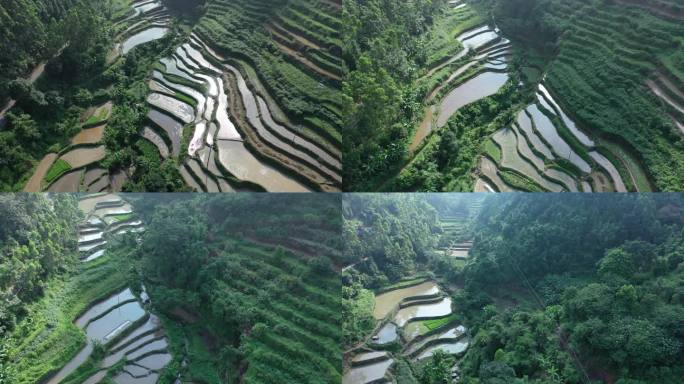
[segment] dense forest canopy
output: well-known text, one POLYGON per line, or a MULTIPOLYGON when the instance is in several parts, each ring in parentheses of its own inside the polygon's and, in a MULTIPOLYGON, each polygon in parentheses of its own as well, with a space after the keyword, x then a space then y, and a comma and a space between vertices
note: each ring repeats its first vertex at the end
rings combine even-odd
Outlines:
POLYGON ((67 195, 52 195, 48 196, 29 194, 0 195, 0 337, 12 330, 17 320, 22 317, 24 307, 40 297, 43 289, 52 276, 66 269, 76 261, 76 248, 77 236, 76 225, 81 216, 75 197, 67 195))
POLYGON ((365 285, 379 287, 395 281, 414 271, 417 262, 424 261, 434 242, 434 235, 439 229, 437 218, 437 211, 420 196, 404 195, 388 195, 353 194, 344 196, 344 221, 343 236, 345 243, 345 261, 350 264, 366 260, 358 269, 367 278, 365 285))
POLYGON ((386 174, 389 169, 408 155, 405 140, 420 109, 420 92, 409 85, 417 76, 417 69, 427 61, 425 46, 425 34, 437 14, 448 11, 447 0, 390 1, 373 0, 367 1, 350 0, 343 3, 343 16, 347 27, 344 32, 345 56, 351 70, 342 88, 350 103, 344 134, 344 182, 348 190, 368 191, 376 183, 379 175, 386 174))
POLYGON ((684 201, 680 195, 563 196, 559 197, 537 195, 490 198, 478 220, 473 258, 462 273, 467 286, 460 296, 460 305, 469 310, 479 347, 467 355, 464 366, 470 373, 506 381, 518 377, 530 377, 519 382, 585 382, 589 378, 627 383, 676 383, 683 373, 681 320, 684 310, 681 299, 684 255, 684 201), (503 289, 517 290, 521 295, 507 305, 492 299, 503 289))
MULTIPOLYGON (((457 195, 360 195, 345 197, 345 237, 349 239, 348 252, 368 252, 374 262, 358 264, 343 273, 343 330, 345 345, 352 345, 373 330, 373 291, 396 280, 398 272, 406 278, 427 273, 445 285, 460 288, 453 294, 455 313, 468 328, 473 339, 470 347, 460 364, 463 381, 469 383, 585 383, 589 382, 640 383, 678 383, 684 372, 684 337, 682 333, 684 314, 684 197, 676 194, 606 195, 551 194, 487 196, 473 225, 474 245, 465 265, 453 264, 428 246, 425 257, 409 252, 400 263, 382 255, 402 238, 400 234, 416 233, 403 226, 386 224, 433 222, 436 215, 447 216, 464 203, 457 195), (372 248, 359 250, 354 234, 372 239, 372 248), (352 211, 349 206, 364 207, 352 211), (368 236, 376 232, 384 236, 368 236), (350 231, 350 227, 364 230, 350 231)), ((442 383, 438 377, 449 377, 451 360, 439 355, 415 379, 422 384, 442 383)), ((421 232, 424 242, 440 234, 421 232)))

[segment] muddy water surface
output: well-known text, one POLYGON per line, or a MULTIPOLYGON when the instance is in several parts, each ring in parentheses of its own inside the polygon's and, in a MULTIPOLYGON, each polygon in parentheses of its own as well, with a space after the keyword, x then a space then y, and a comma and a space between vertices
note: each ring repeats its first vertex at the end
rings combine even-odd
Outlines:
POLYGON ((391 365, 393 364, 394 360, 390 359, 376 363, 352 368, 344 376, 342 382, 344 384, 359 384, 373 382, 382 379, 386 374, 391 365))
POLYGON ((395 322, 398 326, 402 327, 409 321, 415 318, 419 318, 442 317, 451 314, 451 305, 452 303, 451 298, 443 298, 440 302, 429 304, 414 305, 400 309, 395 317, 395 322))
POLYGON ((441 128, 456 111, 464 106, 483 98, 494 94, 508 81, 509 77, 507 73, 489 72, 485 72, 467 81, 450 92, 441 102, 440 111, 437 121, 437 126, 441 128))
POLYGON ((406 298, 415 296, 432 295, 439 293, 439 289, 436 283, 432 281, 427 281, 414 286, 389 291, 378 295, 375 298, 374 317, 378 320, 382 319, 394 309, 400 302, 406 298))

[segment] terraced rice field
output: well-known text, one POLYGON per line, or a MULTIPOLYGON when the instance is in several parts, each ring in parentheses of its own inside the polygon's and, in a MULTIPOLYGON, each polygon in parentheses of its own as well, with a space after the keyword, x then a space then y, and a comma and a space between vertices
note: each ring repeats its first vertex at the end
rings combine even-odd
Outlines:
POLYGON ((550 17, 560 22, 569 21, 560 42, 558 55, 549 66, 546 83, 554 95, 562 96, 562 105, 571 115, 584 123, 598 136, 597 145, 613 154, 607 158, 614 162, 628 190, 646 191, 652 188, 681 190, 684 178, 682 172, 684 161, 681 145, 684 101, 681 97, 684 86, 684 72, 675 64, 677 55, 681 55, 681 47, 683 36, 681 8, 676 1, 620 1, 613 5, 606 3, 596 3, 583 7, 575 0, 560 3, 550 9, 550 17), (603 141, 616 137, 628 144, 626 151, 614 150, 603 141))
MULTIPOLYGON (((126 288, 92 304, 73 323, 86 334, 86 344, 73 358, 47 380, 46 384, 69 383, 98 383, 108 378, 118 384, 133 384, 156 383, 162 370, 172 360, 168 350, 168 343, 159 319, 145 310, 144 305, 149 303, 149 298, 143 287, 139 297, 133 294, 130 288, 126 288), (93 353, 96 346, 103 345, 104 352, 93 353), (111 369, 124 361, 122 369, 111 369)), ((79 207, 86 215, 86 220, 79 225, 79 250, 82 256, 82 262, 89 264, 104 256, 108 244, 108 240, 123 233, 144 231, 143 223, 135 217, 129 204, 116 195, 110 194, 88 195, 79 201, 79 207)))
POLYGON ((149 300, 144 287, 128 288, 125 268, 121 268, 111 256, 105 253, 109 240, 123 232, 138 232, 144 229, 140 221, 124 220, 115 225, 107 225, 106 220, 107 215, 117 209, 130 211, 130 206, 116 194, 94 194, 79 200, 79 207, 86 217, 78 227, 78 245, 82 260, 73 278, 52 286, 44 299, 34 304, 29 310, 30 322, 23 322, 15 333, 21 339, 8 341, 13 347, 10 357, 21 373, 15 376, 18 383, 62 383, 66 384, 112 382, 119 384, 133 384, 156 383, 157 379, 170 359, 165 334, 158 318, 146 310, 149 300))
POLYGON ((451 16, 459 21, 459 26, 464 30, 451 41, 448 37, 442 44, 454 46, 460 49, 433 65, 420 80, 433 85, 425 100, 427 106, 425 116, 416 130, 409 149, 414 152, 422 146, 426 138, 435 130, 444 126, 451 116, 462 107, 495 93, 508 81, 508 75, 492 65, 510 53, 511 46, 509 41, 501 36, 489 25, 472 25, 481 22, 479 16, 472 11, 469 6, 454 8, 451 16))
POLYGON ((448 256, 466 260, 473 245, 473 233, 471 228, 473 221, 480 212, 484 196, 469 196, 458 209, 448 214, 441 215, 440 218, 442 233, 439 238, 437 248, 448 256))
MULTIPOLYGON (((396 177, 386 182, 380 188, 463 190, 468 187, 480 192, 509 191, 628 192, 675 188, 683 180, 682 131, 684 116, 684 74, 675 63, 680 61, 683 31, 678 9, 660 2, 660 8, 648 6, 645 1, 627 1, 614 5, 605 2, 587 3, 574 1, 553 3, 548 10, 552 24, 563 25, 556 53, 542 61, 519 37, 506 38, 496 26, 483 24, 474 10, 478 5, 454 2, 446 20, 454 20, 466 30, 451 38, 439 35, 427 43, 427 51, 434 53, 417 85, 426 90, 424 118, 418 122, 410 147, 411 157, 396 177), (445 160, 442 152, 444 130, 459 138, 454 160, 445 160), (480 144, 481 157, 458 153, 470 144, 480 144), (470 181, 461 176, 467 166, 471 169, 470 181), (509 66, 514 61, 531 65, 526 67, 509 66), (457 161, 457 168, 450 169, 443 164, 457 161), (508 122, 513 111, 518 115, 512 125, 508 122), (534 99, 530 104, 527 94, 531 91, 534 99), (516 101, 525 98, 525 105, 516 101)), ((438 31, 443 20, 438 20, 433 27, 438 31)))
POLYGON ((291 382, 295 383, 340 382, 341 353, 340 349, 341 331, 340 295, 341 285, 339 277, 335 274, 324 276, 312 276, 302 279, 302 283, 294 289, 280 288, 279 299, 264 306, 260 298, 260 290, 274 280, 286 282, 308 269, 305 258, 297 257, 286 257, 279 260, 273 257, 273 248, 246 243, 231 253, 230 261, 243 272, 225 279, 216 288, 236 299, 243 308, 253 308, 260 323, 267 325, 263 332, 243 336, 242 347, 246 352, 245 361, 250 363, 242 376, 243 382, 262 383, 291 382), (287 332, 277 331, 284 326, 287 332))
POLYGON ((91 261, 103 255, 107 245, 107 241, 110 237, 129 232, 139 233, 144 231, 143 223, 137 218, 129 204, 116 195, 112 194, 97 194, 81 200, 79 206, 86 215, 86 220, 79 225, 79 250, 82 261, 91 261))
POLYGON ((600 152, 606 153, 605 149, 597 149, 596 141, 578 127, 576 123, 561 108, 544 84, 539 84, 536 103, 530 105, 518 114, 517 119, 513 126, 496 132, 490 139, 499 151, 495 153, 488 151, 487 155, 489 162, 481 163, 480 178, 491 190, 504 191, 521 190, 525 191, 576 192, 627 192, 628 188, 618 168, 621 164, 615 164, 600 152), (497 173, 499 177, 493 177, 493 173, 497 173))
MULTIPOLYGON (((126 174, 109 175, 107 171, 100 167, 100 162, 105 158, 106 149, 102 142, 107 123, 111 115, 113 106, 112 102, 105 103, 88 108, 81 118, 81 131, 71 138, 70 144, 59 152, 47 154, 38 165, 24 189, 28 192, 88 192, 117 191, 121 190, 121 179, 126 174)), ((170 16, 160 1, 137 1, 131 3, 131 9, 128 16, 114 26, 120 31, 116 37, 118 42, 107 58, 110 65, 120 55, 127 53, 136 46, 161 37, 159 30, 168 30, 167 26, 170 22, 170 16)))
MULTIPOLYGON (((288 137, 286 130, 272 120, 269 114, 260 115, 254 94, 246 85, 235 68, 227 64, 196 35, 192 35, 189 42, 177 48, 172 56, 161 60, 157 70, 153 71, 148 101, 150 105, 149 124, 144 130, 144 136, 153 142, 159 149, 162 156, 168 156, 168 147, 174 157, 184 152, 188 157, 180 170, 187 184, 199 191, 216 192, 230 192, 241 189, 259 188, 264 190, 302 192, 310 189, 286 172, 277 169, 257 154, 248 151, 249 145, 235 125, 229 109, 229 97, 224 73, 233 72, 238 78, 241 95, 248 101, 246 112, 261 136, 268 138, 285 150, 298 154, 312 163, 319 163, 280 137, 288 137), (269 123, 271 128, 279 128, 285 136, 278 137, 264 126, 269 123), (181 139, 185 136, 189 137, 188 148, 180 148, 181 139), (193 134, 184 131, 191 128, 193 134)), ((310 143, 302 141, 297 145, 304 146, 310 143)), ((261 113, 267 109, 264 105, 261 113)))
POLYGON ((456 324, 452 316, 451 301, 435 282, 418 280, 411 286, 386 291, 376 296, 375 315, 378 324, 368 340, 345 354, 345 374, 342 381, 345 384, 358 384, 392 382, 392 371, 399 360, 411 365, 418 364, 428 358, 438 349, 457 356, 462 356, 470 343, 465 326, 456 324), (397 345, 389 349, 393 352, 387 352, 388 346, 397 345))
MULTIPOLYGON (((551 192, 572 191, 611 191, 626 192, 627 188, 615 164, 596 150, 596 142, 576 124, 560 106, 544 83, 539 83, 537 90, 537 101, 520 112, 515 125, 495 132, 484 145, 486 159, 481 159, 474 175, 476 179, 475 188, 480 191, 547 191, 551 192)), ((426 79, 434 78, 441 79, 428 95, 426 102, 435 104, 417 130, 412 147, 417 150, 432 130, 442 128, 456 112, 470 104, 495 94, 509 81, 507 61, 511 54, 510 42, 494 27, 482 25, 460 34, 456 39, 464 48, 454 56, 428 71, 426 79)), ((462 7, 454 12, 466 12, 467 7, 462 7)))
MULTIPOLYGON (((232 163, 219 166, 224 172, 235 168, 249 169, 249 177, 261 173, 253 165, 258 162, 272 174, 279 173, 290 180, 263 186, 264 180, 246 180, 265 189, 279 191, 311 189, 326 191, 337 191, 341 188, 340 135, 342 102, 339 86, 346 69, 340 57, 342 44, 339 38, 341 1, 298 0, 276 5, 265 0, 253 1, 212 1, 188 43, 202 55, 190 58, 190 68, 195 61, 194 71, 211 71, 225 91, 224 101, 214 102, 219 111, 228 113, 211 128, 211 121, 199 126, 204 132, 195 136, 196 143, 203 134, 208 137, 228 122, 236 128, 238 136, 217 136, 216 141, 243 141, 245 147, 251 154, 243 164, 232 155, 232 163), (293 186, 295 180, 300 186, 293 186)), ((190 172, 204 189, 201 182, 205 175, 195 175, 190 172)), ((212 177, 205 164, 204 173, 212 177)))

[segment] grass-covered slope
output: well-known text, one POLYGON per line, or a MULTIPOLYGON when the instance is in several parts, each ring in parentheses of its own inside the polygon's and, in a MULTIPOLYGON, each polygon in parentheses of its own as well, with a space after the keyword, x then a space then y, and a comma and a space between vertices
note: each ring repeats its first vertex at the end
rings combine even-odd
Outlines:
POLYGON ((338 196, 320 194, 304 199, 299 195, 224 195, 182 200, 156 209, 145 237, 139 262, 152 299, 164 314, 178 323, 178 330, 170 332, 170 343, 186 349, 185 366, 179 366, 183 357, 176 358, 183 381, 208 383, 339 383, 341 372, 340 281, 334 267, 339 261, 339 243, 340 221, 338 196), (272 215, 275 206, 280 215, 272 215))
POLYGON ((60 277, 51 280, 41 299, 26 308, 26 315, 7 339, 2 344, 5 353, 1 367, 4 378, 14 383, 35 383, 60 369, 86 345, 86 339, 81 329, 73 322, 77 316, 86 310, 91 303, 104 299, 114 291, 126 285, 125 269, 116 262, 117 257, 107 256, 90 263, 78 263, 65 278, 60 277))

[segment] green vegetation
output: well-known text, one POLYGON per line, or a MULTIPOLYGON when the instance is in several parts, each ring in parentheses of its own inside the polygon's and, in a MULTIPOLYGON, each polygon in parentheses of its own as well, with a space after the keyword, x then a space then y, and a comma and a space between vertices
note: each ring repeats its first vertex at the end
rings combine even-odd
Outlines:
POLYGON ((393 290, 411 286, 416 285, 425 281, 427 279, 424 277, 416 277, 418 278, 414 278, 404 279, 394 284, 382 287, 382 290, 385 291, 393 290))
MULTIPOLYGON (((423 0, 407 2, 363 1, 352 0, 343 2, 343 14, 345 53, 351 71, 342 86, 348 102, 344 134, 344 181, 346 190, 365 191, 372 190, 400 163, 406 160, 411 129, 420 118, 423 94, 410 84, 419 76, 414 67, 425 65, 435 53, 427 51, 424 42, 430 40, 426 34, 439 14, 447 14, 447 0, 423 0)), ((438 23, 444 29, 433 32, 441 41, 456 29, 450 22, 438 23)), ((457 50, 435 42, 432 47, 436 52, 457 50)))
MULTIPOLYGON (((644 80, 655 71, 668 72, 666 63, 680 52, 684 34, 681 23, 621 2, 590 1, 519 0, 499 3, 495 11, 504 31, 553 53, 548 69, 547 82, 557 95, 562 95, 563 103, 583 125, 600 135, 618 136, 630 144, 643 160, 660 190, 682 190, 682 175, 683 165, 681 132, 677 131, 661 104, 646 87, 644 80)), ((684 79, 673 73, 668 76, 681 90, 684 79)))
MULTIPOLYGON (((165 317, 185 323, 173 343, 184 343, 188 351, 187 366, 180 369, 185 381, 219 383, 244 381, 257 383, 288 382, 317 383, 340 381, 340 281, 332 266, 339 261, 340 234, 339 197, 332 195, 308 196, 304 205, 299 195, 224 195, 207 197, 177 199, 173 204, 161 203, 151 210, 146 209, 146 197, 135 203, 150 220, 141 250, 134 263, 144 277, 152 300, 165 317), (278 207, 280 215, 272 215, 274 207, 278 207)), ((182 356, 174 356, 179 367, 182 356)))
POLYGON ((22 0, 13 0, 0 6, 2 37, 0 41, 0 64, 3 69, 0 79, 0 105, 4 106, 9 99, 16 99, 16 105, 7 116, 6 126, 0 132, 0 148, 3 152, 3 161, 0 165, 0 190, 7 191, 21 190, 35 164, 48 152, 55 152, 69 144, 69 139, 81 129, 80 116, 92 101, 105 98, 108 92, 96 76, 104 69, 105 58, 112 32, 105 21, 106 13, 112 6, 103 2, 86 0, 52 1, 41 2, 22 0), (37 80, 43 69, 38 63, 46 63, 44 76, 37 80), (35 68, 35 73, 29 74, 35 68))
MULTIPOLYGON (((684 149, 681 128, 684 115, 681 111, 684 78, 676 63, 680 63, 684 32, 681 23, 681 6, 672 1, 649 1, 555 0, 470 0, 453 9, 444 1, 412 1, 397 5, 379 1, 346 1, 345 6, 347 51, 351 70, 343 88, 349 100, 349 114, 345 126, 345 189, 356 191, 472 191, 481 156, 488 155, 499 165, 499 152, 487 139, 492 133, 510 126, 519 110, 534 102, 538 82, 542 80, 566 113, 589 137, 611 153, 605 155, 618 169, 627 189, 634 191, 676 191, 684 189, 684 149), (431 118, 425 111, 442 104, 444 96, 491 64, 477 63, 467 68, 474 55, 459 56, 464 44, 455 38, 459 33, 487 22, 497 26, 512 45, 505 69, 511 76, 509 83, 494 94, 462 107, 447 120, 445 127, 426 129, 431 118), (674 107, 663 98, 674 100, 680 107, 674 107), (654 83, 660 92, 650 90, 654 83)), ((605 172, 589 155, 590 151, 557 116, 549 116, 562 139, 596 171, 605 172)), ((504 170, 501 179, 517 190, 540 191, 539 185, 504 170)))
MULTIPOLYGON (((183 380, 201 383, 276 382, 326 383, 341 381, 341 354, 340 279, 334 268, 339 268, 341 241, 340 197, 332 194, 302 195, 129 195, 137 211, 149 224, 140 240, 134 234, 109 239, 105 255, 88 262, 80 262, 75 258, 77 226, 83 219, 72 195, 36 196, 28 194, 0 197, 0 208, 3 213, 1 245, 3 254, 1 288, 8 293, 2 301, 2 343, 0 347, 0 377, 13 383, 36 383, 62 368, 86 345, 85 334, 73 321, 90 306, 127 286, 138 293, 142 279, 151 299, 144 307, 160 317, 172 360, 160 373, 159 383, 172 383, 180 373, 183 380), (280 215, 272 215, 272 207, 278 207, 280 215)), ((95 342, 93 352, 62 381, 69 384, 82 382, 100 370, 104 359, 112 352, 110 346, 128 335, 126 330, 102 345, 95 342)), ((107 369, 106 383, 119 374, 127 363, 125 359, 107 369)), ((129 329, 148 321, 145 315, 129 329)))
POLYGON ((343 232, 343 238, 346 244, 345 249, 344 260, 350 264, 361 260, 361 264, 349 272, 357 275, 352 278, 361 280, 364 286, 375 289, 386 286, 399 280, 415 271, 417 261, 425 261, 428 253, 433 247, 438 226, 437 213, 428 203, 416 196, 407 195, 397 196, 358 194, 345 196, 345 218, 343 232), (392 216, 388 211, 395 212, 392 216))
POLYGON ((105 74, 109 79, 117 79, 113 93, 114 107, 105 131, 104 143, 110 150, 102 163, 112 174, 120 170, 135 169, 128 182, 123 186, 124 191, 132 192, 149 191, 167 192, 188 190, 179 173, 176 159, 163 160, 157 151, 147 151, 146 140, 139 135, 140 128, 147 124, 148 107, 145 101, 148 91, 147 85, 149 68, 153 66, 168 48, 181 41, 171 33, 165 37, 138 47, 123 58, 121 58, 108 68, 105 74))
POLYGON ((446 317, 438 319, 426 320, 422 321, 421 323, 427 330, 428 331, 432 331, 440 328, 456 319, 456 315, 451 315, 446 317))
POLYGON ((342 326, 342 341, 344 346, 350 346, 363 339, 372 331, 375 326, 375 320, 373 316, 374 302, 374 293, 370 290, 364 288, 358 283, 350 285, 346 284, 342 287, 342 319, 344 319, 342 326))
POLYGON ((117 222, 121 222, 129 220, 138 216, 136 215, 138 214, 132 213, 128 214, 124 214, 112 216, 110 217, 117 222))
POLYGON ((107 120, 108 112, 107 108, 102 108, 102 109, 92 115, 88 118, 84 124, 84 126, 93 126, 103 122, 107 120))
POLYGON ((57 179, 65 173, 71 169, 71 165, 64 160, 60 158, 55 162, 49 170, 45 178, 46 182, 50 183, 57 179))
POLYGON ((75 224, 81 215, 76 206, 76 200, 70 196, 54 196, 49 199, 44 196, 22 195, 1 195, 0 200, 0 269, 0 289, 3 293, 0 303, 0 336, 5 337, 13 331, 15 324, 23 319, 25 312, 25 307, 41 297, 44 281, 66 270, 75 260, 76 245, 75 224), (54 211, 50 206, 54 203, 54 211))
POLYGON ((82 220, 82 213, 78 210, 75 197, 70 195, 53 195, 49 197, 31 194, 0 196, 1 223, 0 240, 2 256, 0 266, 3 296, 0 306, 0 332, 3 342, 0 346, 0 376, 5 382, 20 383, 37 383, 47 374, 61 367, 85 345, 85 335, 72 321, 93 302, 105 297, 112 291, 125 285, 125 269, 116 263, 121 257, 111 253, 91 263, 83 264, 78 262, 76 244, 76 224, 82 220))
MULTIPOLYGON (((209 2, 194 31, 209 45, 228 59, 230 64, 238 69, 252 89, 266 101, 269 109, 277 121, 293 132, 329 153, 338 159, 342 140, 341 130, 344 103, 340 88, 340 81, 347 70, 341 58, 342 44, 341 38, 340 1, 311 0, 274 1, 270 0, 244 0, 232 1, 222 0, 209 2)), ((301 161, 290 154, 283 153, 293 161, 301 161)))
MULTIPOLYGON (((472 226, 474 245, 465 266, 455 266, 438 253, 428 252, 426 259, 411 258, 416 270, 432 273, 442 286, 454 287, 452 294, 454 312, 452 316, 419 322, 419 333, 438 332, 449 322, 458 319, 467 327, 472 342, 464 356, 433 355, 430 359, 415 361, 393 351, 393 358, 399 361, 390 371, 399 382, 426 384, 448 382, 454 364, 458 365, 462 383, 574 383, 597 382, 636 383, 677 383, 684 371, 681 324, 684 307, 678 293, 681 287, 684 239, 684 199, 678 194, 607 195, 555 194, 500 194, 486 198, 472 226)), ((455 208, 468 204, 460 195, 379 195, 365 198, 386 209, 374 208, 372 217, 378 225, 365 227, 361 233, 381 232, 386 223, 393 223, 396 232, 407 219, 402 213, 410 210, 406 205, 413 201, 424 213, 423 220, 429 220, 435 214, 422 205, 430 201, 442 217, 450 217, 455 208)), ((388 265, 361 263, 344 272, 344 285, 360 292, 364 282, 383 277, 388 265)), ((358 203, 359 195, 345 199, 347 221, 367 216, 372 211, 353 209, 368 203, 358 203)), ((350 329, 361 324, 362 317, 348 317, 346 311, 342 325, 350 329)), ((377 247, 391 244, 393 239, 374 238, 377 247)), ((354 304, 353 298, 344 297, 343 304, 354 304)), ((409 217, 413 224, 420 218, 409 217)))

